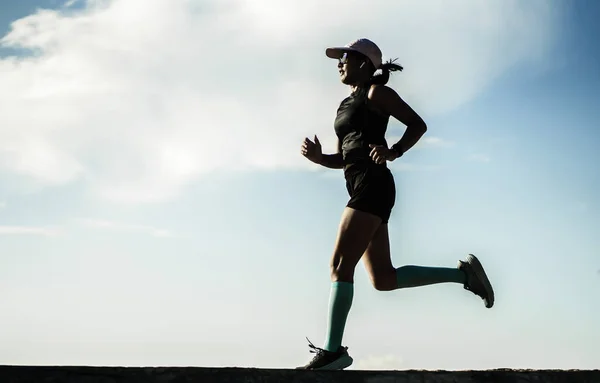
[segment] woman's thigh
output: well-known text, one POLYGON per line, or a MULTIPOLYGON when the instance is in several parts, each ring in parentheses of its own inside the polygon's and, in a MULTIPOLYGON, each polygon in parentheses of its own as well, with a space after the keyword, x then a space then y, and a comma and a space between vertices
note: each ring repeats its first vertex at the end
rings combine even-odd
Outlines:
POLYGON ((333 280, 345 281, 349 282, 353 281, 354 270, 368 246, 381 223, 381 218, 373 214, 346 207, 343 212, 339 226, 337 236, 331 261, 332 275, 333 280))
POLYGON ((378 228, 371 241, 368 245, 362 259, 366 270, 373 285, 376 289, 384 291, 396 289, 397 285, 395 270, 392 263, 390 249, 388 226, 387 224, 382 224, 378 228))

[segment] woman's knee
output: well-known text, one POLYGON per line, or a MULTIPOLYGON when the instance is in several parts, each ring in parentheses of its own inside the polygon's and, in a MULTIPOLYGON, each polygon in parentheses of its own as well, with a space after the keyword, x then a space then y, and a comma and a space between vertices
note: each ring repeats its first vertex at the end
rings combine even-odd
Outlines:
POLYGON ((391 291, 397 289, 397 281, 394 268, 393 269, 382 272, 375 273, 370 276, 371 282, 374 288, 378 291, 391 291))
POLYGON ((331 273, 333 281, 352 281, 355 268, 366 250, 373 236, 380 224, 381 219, 371 214, 348 208, 344 210, 340 225, 331 263, 331 273))
POLYGON ((334 254, 330 266, 331 277, 332 281, 337 281, 352 282, 354 274, 355 269, 358 262, 355 257, 345 256, 339 252, 334 254))

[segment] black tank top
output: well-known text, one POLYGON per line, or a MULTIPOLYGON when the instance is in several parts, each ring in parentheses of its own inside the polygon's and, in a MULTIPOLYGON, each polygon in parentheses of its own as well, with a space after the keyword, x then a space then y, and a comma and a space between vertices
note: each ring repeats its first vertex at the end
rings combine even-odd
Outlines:
POLYGON ((385 136, 389 119, 389 116, 380 114, 369 106, 368 94, 369 88, 360 88, 342 101, 338 109, 334 124, 335 132, 341 143, 342 153, 345 164, 370 164, 377 165, 370 159, 369 154, 371 150, 369 144, 383 145, 387 147, 385 136))

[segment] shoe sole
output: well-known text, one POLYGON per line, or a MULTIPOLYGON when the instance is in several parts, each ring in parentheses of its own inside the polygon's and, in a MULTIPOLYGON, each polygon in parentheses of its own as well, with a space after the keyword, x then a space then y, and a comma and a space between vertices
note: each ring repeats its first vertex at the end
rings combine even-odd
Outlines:
POLYGON ((476 256, 470 253, 467 257, 467 262, 473 266, 473 270, 478 278, 482 283, 487 293, 488 297, 486 304, 486 308, 491 308, 494 304, 495 299, 494 292, 493 288, 486 274, 482 265, 476 256))
POLYGON ((353 362, 353 358, 348 355, 345 355, 336 360, 329 364, 315 369, 316 370, 342 370, 350 366, 353 362))

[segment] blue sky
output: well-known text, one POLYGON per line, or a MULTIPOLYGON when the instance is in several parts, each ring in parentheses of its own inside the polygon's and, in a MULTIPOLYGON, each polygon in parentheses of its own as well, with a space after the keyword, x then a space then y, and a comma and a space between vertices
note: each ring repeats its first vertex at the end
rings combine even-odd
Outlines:
MULTIPOLYGON (((274 0, 254 5, 232 0, 226 7, 215 2, 117 0, 110 2, 77 2, 69 7, 50 1, 1 2, 2 47, 0 51, 0 111, 0 311, 0 364, 173 365, 287 367, 303 364, 309 356, 304 336, 320 345, 325 332, 329 282, 328 264, 340 215, 347 199, 342 172, 317 168, 298 155, 302 138, 318 134, 329 152, 335 141, 332 124, 336 106, 348 91, 339 83, 334 62, 324 57, 324 48, 367 35, 381 45, 386 57, 397 57, 406 69, 389 83, 426 119, 430 130, 419 146, 391 165, 399 193, 390 225, 393 264, 454 265, 469 252, 480 256, 496 289, 497 303, 491 311, 459 285, 440 285, 384 293, 373 290, 361 265, 357 270, 355 297, 344 342, 357 362, 352 368, 482 369, 503 367, 552 368, 598 368, 600 311, 600 233, 599 162, 600 48, 595 41, 600 5, 592 1, 509 1, 433 3, 403 2, 390 8, 376 1, 369 12, 327 1, 286 8, 274 0), (328 15, 334 8, 340 14, 334 23, 328 15)), ((395 121, 389 128, 390 142, 403 131, 395 121)))

